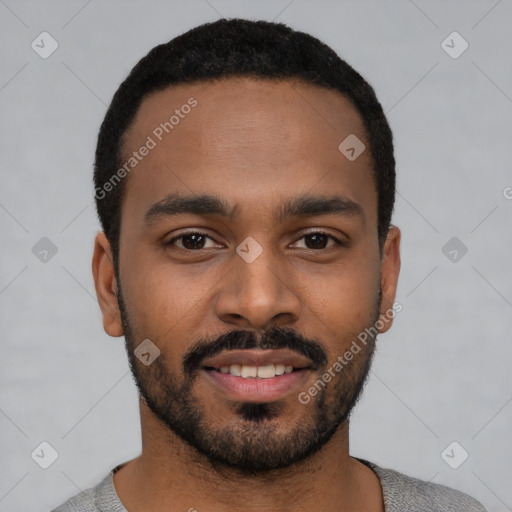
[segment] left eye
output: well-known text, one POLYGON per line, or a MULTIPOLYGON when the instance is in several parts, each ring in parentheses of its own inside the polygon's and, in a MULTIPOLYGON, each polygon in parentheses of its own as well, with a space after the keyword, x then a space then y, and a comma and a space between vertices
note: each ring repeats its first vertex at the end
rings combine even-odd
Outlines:
MULTIPOLYGON (((188 250, 198 250, 205 249, 205 243, 207 238, 208 240, 215 241, 205 233, 197 232, 188 232, 173 238, 165 244, 169 246, 175 246, 177 241, 180 241, 180 245, 177 245, 178 248, 188 250)), ((298 240, 306 240, 306 248, 314 250, 325 249, 337 245, 343 245, 338 239, 327 233, 319 231, 305 234, 298 240), (332 245, 326 247, 325 245, 329 239, 334 242, 332 245)))
POLYGON ((329 248, 324 246, 330 238, 334 243, 330 247, 337 245, 344 245, 340 241, 331 235, 327 233, 322 232, 312 232, 304 235, 298 240, 308 240, 312 241, 312 247, 305 247, 308 249, 324 249, 329 248))

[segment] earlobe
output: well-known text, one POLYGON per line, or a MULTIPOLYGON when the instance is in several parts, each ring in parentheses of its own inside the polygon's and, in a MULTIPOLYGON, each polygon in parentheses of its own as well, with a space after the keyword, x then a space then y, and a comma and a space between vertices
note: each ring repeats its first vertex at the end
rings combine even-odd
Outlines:
POLYGON ((381 282, 382 298, 380 310, 381 323, 383 327, 378 329, 380 333, 384 333, 391 327, 395 311, 393 307, 396 295, 397 285, 401 265, 400 254, 400 247, 401 233, 399 228, 395 226, 391 226, 384 244, 381 265, 381 282))
POLYGON ((97 298, 102 312, 103 320, 103 326, 106 333, 114 337, 118 337, 123 335, 123 330, 117 297, 118 289, 113 263, 112 254, 110 244, 104 232, 101 231, 96 234, 92 264, 92 270, 95 286, 97 298))

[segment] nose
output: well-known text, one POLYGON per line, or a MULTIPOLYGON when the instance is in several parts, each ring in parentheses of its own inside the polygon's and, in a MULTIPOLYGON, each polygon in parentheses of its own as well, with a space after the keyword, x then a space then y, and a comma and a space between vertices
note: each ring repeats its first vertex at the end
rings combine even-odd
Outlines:
POLYGON ((293 289, 294 285, 291 278, 291 273, 283 271, 285 262, 280 262, 268 247, 254 261, 248 262, 237 254, 234 255, 234 262, 231 270, 222 281, 222 287, 217 295, 216 306, 216 314, 221 321, 234 325, 240 328, 263 330, 275 326, 283 327, 296 322, 300 317, 301 303, 299 298, 293 289))

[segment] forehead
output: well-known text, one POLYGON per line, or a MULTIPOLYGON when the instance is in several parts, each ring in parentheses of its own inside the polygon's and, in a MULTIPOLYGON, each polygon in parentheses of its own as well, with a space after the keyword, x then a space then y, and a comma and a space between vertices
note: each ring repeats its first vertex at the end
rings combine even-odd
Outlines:
POLYGON ((272 81, 245 77, 177 85, 151 94, 143 101, 125 137, 122 150, 124 163, 132 160, 123 194, 122 217, 142 219, 148 208, 172 193, 219 196, 234 206, 241 206, 240 214, 257 209, 260 214, 275 209, 277 201, 307 194, 328 195, 339 194, 363 206, 367 217, 376 217, 376 198, 370 153, 361 117, 350 101, 338 92, 321 87, 296 81, 272 81), (350 161, 339 149, 340 142, 354 135, 367 147, 356 160, 350 161))

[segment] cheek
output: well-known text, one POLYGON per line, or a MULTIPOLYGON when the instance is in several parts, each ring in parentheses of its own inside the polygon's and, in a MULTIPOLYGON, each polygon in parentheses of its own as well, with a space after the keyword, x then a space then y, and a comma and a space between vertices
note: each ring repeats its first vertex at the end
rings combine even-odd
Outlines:
POLYGON ((338 266, 333 266, 325 273, 308 276, 302 285, 308 290, 308 297, 309 307, 335 332, 342 332, 353 331, 367 326, 368 320, 372 322, 379 291, 379 267, 377 262, 365 261, 355 256, 353 263, 345 261, 338 266))
POLYGON ((163 258, 158 257, 151 260, 143 257, 138 257, 134 254, 130 259, 130 265, 133 270, 122 277, 124 294, 126 302, 130 304, 129 311, 133 313, 139 326, 152 331, 154 336, 182 332, 190 322, 192 318, 202 311, 204 299, 209 293, 216 281, 211 273, 190 272, 191 267, 172 265, 163 258))

